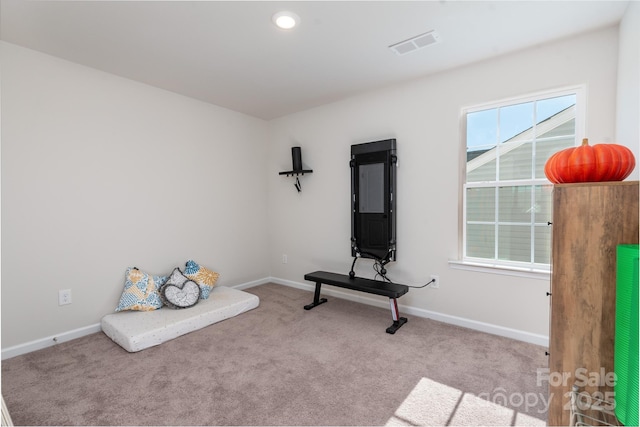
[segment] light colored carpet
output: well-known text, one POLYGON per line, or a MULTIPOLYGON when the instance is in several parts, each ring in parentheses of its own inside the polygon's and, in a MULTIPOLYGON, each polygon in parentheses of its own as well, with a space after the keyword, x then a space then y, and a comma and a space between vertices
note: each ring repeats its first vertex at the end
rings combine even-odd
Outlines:
POLYGON ((16 425, 541 425, 545 423, 547 386, 537 384, 537 372, 548 364, 542 347, 420 318, 412 317, 394 336, 384 332, 391 323, 390 311, 331 297, 329 302, 306 312, 302 307, 312 301, 313 293, 270 283, 247 290, 261 297, 259 308, 136 354, 125 351, 100 332, 2 362, 2 393, 16 425))
MULTIPOLYGON (((386 425, 391 426, 443 426, 447 425, 460 426, 506 426, 510 425, 521 426, 541 426, 546 425, 545 420, 533 417, 522 412, 502 406, 485 397, 480 397, 423 377, 409 395, 395 412, 386 425)), ((533 397, 529 401, 533 403, 533 397)))

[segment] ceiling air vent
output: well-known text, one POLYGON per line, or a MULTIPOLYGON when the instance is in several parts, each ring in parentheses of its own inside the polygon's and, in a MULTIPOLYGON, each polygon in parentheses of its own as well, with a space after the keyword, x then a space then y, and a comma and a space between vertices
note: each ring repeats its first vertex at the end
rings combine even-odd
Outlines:
POLYGON ((390 49, 398 55, 403 55, 416 50, 423 48, 432 44, 438 43, 440 41, 440 37, 438 33, 434 31, 431 31, 426 33, 413 37, 409 39, 389 46, 390 49))

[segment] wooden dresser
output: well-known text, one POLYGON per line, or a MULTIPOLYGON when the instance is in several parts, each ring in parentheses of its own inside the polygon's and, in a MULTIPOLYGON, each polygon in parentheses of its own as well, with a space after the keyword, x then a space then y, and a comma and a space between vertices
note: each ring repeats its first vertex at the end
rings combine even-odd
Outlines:
POLYGON ((550 373, 549 390, 550 402, 548 416, 548 425, 569 425, 569 397, 568 393, 576 380, 585 386, 580 388, 590 393, 597 391, 613 391, 613 387, 588 385, 593 382, 606 383, 605 379, 598 380, 592 375, 613 372, 613 361, 615 318, 616 245, 638 243, 639 189, 637 181, 554 185, 553 207, 552 267, 549 354, 549 367, 550 373), (564 382, 558 379, 563 375, 567 378, 564 382))

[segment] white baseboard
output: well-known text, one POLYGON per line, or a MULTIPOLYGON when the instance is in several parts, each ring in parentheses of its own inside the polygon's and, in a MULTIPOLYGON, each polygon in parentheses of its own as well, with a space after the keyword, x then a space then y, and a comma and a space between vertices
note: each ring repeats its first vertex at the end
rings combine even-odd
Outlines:
MULTIPOLYGON (((101 331, 101 323, 95 324, 40 339, 6 348, 1 350, 1 360, 7 359, 56 345, 65 342, 101 331)), ((268 283, 272 280, 270 277, 265 278, 232 286, 228 286, 237 289, 246 289, 268 283)))
MULTIPOLYGON (((410 306, 399 304, 399 310, 404 313, 420 317, 427 318, 467 328, 514 339, 542 346, 548 347, 549 337, 545 336, 455 316, 445 314, 410 306)), ((38 350, 53 346, 60 343, 68 341, 101 331, 101 324, 95 324, 7 348, 1 350, 1 360, 7 359, 38 350)), ((370 297, 365 294, 360 295, 349 293, 328 287, 324 287, 322 291, 326 295, 383 308, 389 308, 389 301, 370 297)), ((273 277, 268 277, 236 285, 230 287, 242 290, 268 283, 273 283, 313 292, 315 285, 287 280, 273 277)))
POLYGON ((231 286, 228 286, 237 289, 242 290, 269 283, 273 280, 269 277, 265 277, 267 278, 260 279, 253 281, 240 284, 231 286))
POLYGON ((43 338, 14 346, 4 349, 2 349, 1 358, 3 360, 49 347, 78 338, 101 331, 101 326, 99 323, 84 327, 43 338))
MULTIPOLYGON (((549 337, 544 335, 537 334, 487 323, 465 318, 441 313, 411 306, 401 304, 399 298, 398 307, 400 312, 424 318, 432 319, 438 321, 513 339, 538 345, 548 348, 549 342, 549 337)), ((322 288, 322 293, 327 295, 362 303, 378 307, 389 308, 389 304, 387 299, 378 299, 370 297, 365 294, 360 295, 345 292, 329 286, 322 288)), ((314 291, 315 285, 296 282, 272 277, 271 282, 291 287, 310 291, 314 291)))

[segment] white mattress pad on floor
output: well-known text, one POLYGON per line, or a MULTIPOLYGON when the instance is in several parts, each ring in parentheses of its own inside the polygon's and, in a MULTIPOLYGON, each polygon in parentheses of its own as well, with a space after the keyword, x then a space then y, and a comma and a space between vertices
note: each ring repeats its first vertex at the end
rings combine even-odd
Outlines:
POLYGON ((101 323, 102 331, 115 342, 129 352, 136 352, 165 342, 183 335, 232 317, 258 307, 260 301, 257 296, 241 290, 220 286, 215 286, 208 299, 199 301, 195 306, 184 309, 173 309, 166 307, 152 311, 126 311, 109 314, 103 317, 101 323))

